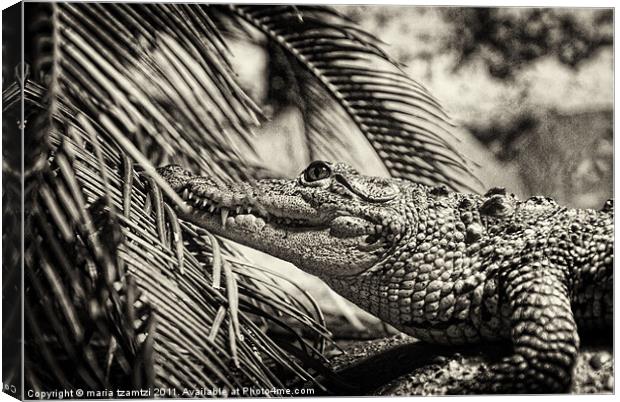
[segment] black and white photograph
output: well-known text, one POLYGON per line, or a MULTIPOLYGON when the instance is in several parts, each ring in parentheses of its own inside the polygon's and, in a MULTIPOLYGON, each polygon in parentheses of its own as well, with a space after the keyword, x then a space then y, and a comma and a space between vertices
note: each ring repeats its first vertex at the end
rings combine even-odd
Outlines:
POLYGON ((20 400, 382 397, 542 394, 614 394, 614 8, 587 6, 389 5, 126 2, 24 2, 2 10, 2 392, 20 400))

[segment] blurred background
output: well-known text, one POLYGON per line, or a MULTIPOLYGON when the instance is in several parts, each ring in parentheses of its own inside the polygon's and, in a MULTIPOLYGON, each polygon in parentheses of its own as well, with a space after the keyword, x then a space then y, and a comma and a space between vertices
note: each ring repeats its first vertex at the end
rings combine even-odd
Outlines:
MULTIPOLYGON (((613 37, 613 11, 600 9, 473 8, 379 6, 338 6, 338 10, 381 39, 388 54, 401 64, 409 76, 425 85, 447 110, 459 126, 458 138, 464 140, 459 149, 483 167, 476 171, 486 186, 501 184, 522 197, 537 194, 551 195, 562 203, 581 208, 596 208, 611 196, 612 181, 613 37)), ((295 143, 301 129, 295 110, 278 110, 257 137, 266 164, 288 175, 297 173, 307 163, 302 147, 295 143)), ((256 46, 240 45, 234 50, 242 80, 257 102, 269 110, 277 109, 277 100, 269 96, 277 89, 278 77, 265 78, 274 73, 267 64, 267 53, 258 36, 256 46)))
MULTIPOLYGON (((474 171, 486 187, 501 186, 523 198, 538 194, 553 196, 559 203, 581 208, 599 208, 613 191, 613 11, 608 9, 476 8, 380 6, 337 6, 338 10, 385 42, 384 49, 414 79, 426 86, 446 109, 457 124, 458 149, 479 165, 474 171)), ((269 49, 257 32, 254 46, 241 41, 233 47, 235 68, 240 72, 240 79, 254 99, 267 111, 270 120, 260 130, 255 139, 263 163, 285 176, 297 175, 312 158, 305 150, 300 111, 293 106, 281 107, 281 98, 286 97, 288 84, 285 76, 280 76, 269 49)), ((378 322, 332 294, 320 281, 268 256, 263 256, 265 264, 293 276, 316 296, 327 311, 339 317, 343 311, 357 330, 378 322)), ((348 144, 351 154, 366 161, 363 171, 376 175, 385 174, 374 153, 357 142, 348 144)))
POLYGON ((463 138, 474 137, 483 148, 477 152, 492 156, 500 169, 512 172, 503 178, 504 186, 523 196, 543 194, 552 196, 562 203, 581 208, 598 208, 606 198, 611 197, 613 164, 613 14, 611 10, 506 8, 502 9, 468 8, 412 8, 392 7, 368 8, 355 7, 342 9, 391 45, 395 57, 406 65, 410 75, 424 83, 452 114, 467 132, 463 134, 463 138))

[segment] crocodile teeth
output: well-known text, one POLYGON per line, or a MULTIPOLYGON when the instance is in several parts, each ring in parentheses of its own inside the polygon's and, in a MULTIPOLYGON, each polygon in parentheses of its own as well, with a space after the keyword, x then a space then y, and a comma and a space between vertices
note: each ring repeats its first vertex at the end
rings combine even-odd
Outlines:
POLYGON ((189 192, 190 191, 186 188, 185 188, 182 194, 182 198, 185 199, 187 199, 189 192))
POLYGON ((193 195, 193 193, 191 192, 189 192, 187 198, 188 200, 192 199, 193 195))
POLYGON ((202 208, 205 208, 207 206, 208 202, 208 200, 206 199, 204 199, 202 204, 202 208))
POLYGON ((211 204, 209 208, 209 212, 212 213, 215 211, 216 207, 214 204, 211 204))
POLYGON ((241 211, 242 207, 241 209, 241 206, 237 206, 236 209, 236 214, 239 215, 241 211))
POLYGON ((223 228, 227 227, 226 226, 226 220, 228 216, 229 212, 229 210, 228 209, 223 207, 221 210, 221 220, 223 228))

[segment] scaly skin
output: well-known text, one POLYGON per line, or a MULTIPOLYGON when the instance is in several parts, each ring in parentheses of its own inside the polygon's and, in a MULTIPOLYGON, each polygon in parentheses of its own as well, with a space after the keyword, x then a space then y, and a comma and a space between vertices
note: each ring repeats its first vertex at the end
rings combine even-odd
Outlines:
POLYGON ((342 163, 313 162, 298 178, 291 180, 261 180, 251 184, 220 185, 205 177, 195 177, 178 166, 163 167, 158 171, 194 209, 184 218, 215 233, 288 261, 326 281, 334 290, 366 310, 414 337, 431 343, 452 344, 478 343, 503 338, 512 341, 513 353, 476 378, 450 391, 457 393, 516 393, 565 392, 570 385, 572 369, 579 346, 578 330, 611 329, 613 312, 613 201, 608 201, 601 211, 571 209, 559 206, 549 198, 534 197, 522 202, 499 187, 482 196, 452 192, 442 187, 430 188, 402 180, 363 176, 342 163))

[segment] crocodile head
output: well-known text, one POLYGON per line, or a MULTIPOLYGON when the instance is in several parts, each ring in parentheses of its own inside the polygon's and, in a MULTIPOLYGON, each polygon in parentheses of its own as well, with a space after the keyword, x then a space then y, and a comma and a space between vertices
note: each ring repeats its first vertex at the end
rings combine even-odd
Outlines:
POLYGON ((157 170, 191 208, 191 212, 181 217, 214 233, 288 261, 308 272, 322 276, 349 276, 364 271, 381 261, 405 233, 405 218, 410 214, 405 201, 407 188, 398 180, 364 176, 345 164, 318 161, 311 163, 295 180, 267 179, 250 183, 220 184, 209 178, 194 176, 179 166, 167 166, 157 170))

